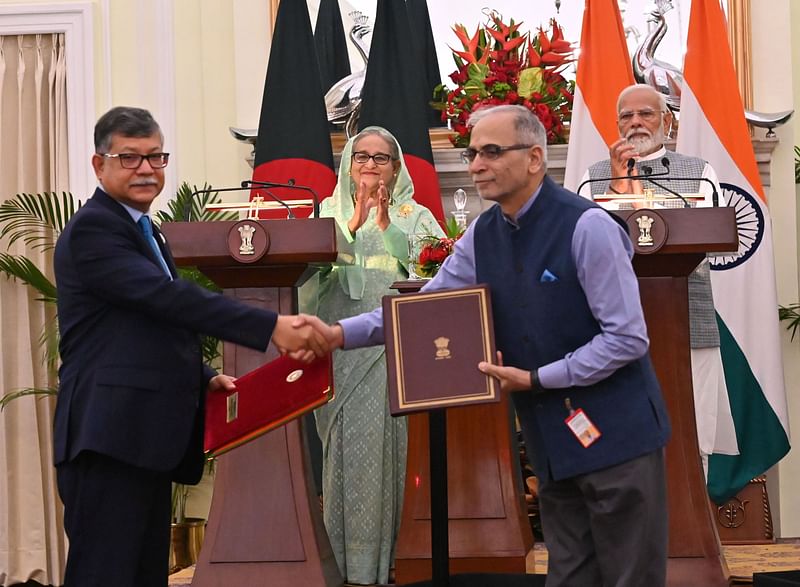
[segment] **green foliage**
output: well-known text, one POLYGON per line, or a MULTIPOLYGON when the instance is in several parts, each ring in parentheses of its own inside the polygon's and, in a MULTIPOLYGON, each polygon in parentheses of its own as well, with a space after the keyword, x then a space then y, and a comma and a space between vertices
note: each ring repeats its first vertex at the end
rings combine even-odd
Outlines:
MULTIPOLYGON (((205 183, 200 190, 184 182, 179 188, 174 199, 169 201, 167 210, 157 212, 155 216, 159 224, 163 222, 198 221, 214 221, 235 220, 239 217, 236 212, 208 211, 206 205, 220 202, 219 194, 205 183)), ((219 292, 220 288, 196 267, 180 267, 178 270, 181 278, 195 283, 210 290, 219 292)), ((221 356, 219 340, 214 337, 204 335, 201 339, 201 346, 204 359, 207 363, 211 363, 221 356)))
MULTIPOLYGON (((10 245, 19 240, 36 250, 51 250, 66 225, 81 205, 70 193, 45 192, 40 194, 18 194, 0 205, 0 238, 7 237, 10 245)), ((205 210, 206 204, 220 202, 220 197, 206 184, 200 191, 184 182, 177 191, 175 198, 168 203, 168 210, 157 212, 156 219, 160 222, 188 220, 195 221, 236 220, 236 214, 229 212, 213 212, 205 210), (202 192, 193 197, 196 191, 202 192)), ((34 288, 39 294, 38 300, 53 308, 57 300, 56 285, 27 256, 0 253, 0 274, 34 288)), ((46 362, 51 369, 56 366, 59 334, 56 320, 49 320, 39 341, 43 348, 46 362)), ((55 395, 56 388, 31 388, 12 390, 0 398, 0 411, 13 399, 30 395, 55 395)), ((213 291, 219 291, 218 287, 195 267, 179 268, 181 278, 192 281, 213 291)), ((201 342, 204 359, 210 363, 221 356, 218 340, 212 337, 204 337, 201 342)))
POLYGON ((454 216, 450 216, 445 220, 444 227, 445 233, 447 237, 453 239, 457 240, 462 235, 463 231, 459 225, 458 222, 454 216))
POLYGON ((46 277, 30 259, 22 255, 12 255, 5 253, 0 253, 0 273, 4 274, 8 277, 16 279, 32 287, 42 295, 37 299, 46 303, 53 304, 56 302, 56 288, 52 281, 46 277))
POLYGON ((207 205, 221 202, 218 192, 214 192, 210 185, 205 184, 199 189, 184 182, 178 189, 174 198, 168 202, 168 210, 156 212, 156 221, 161 222, 199 221, 213 221, 238 220, 237 212, 210 211, 205 209, 207 205))
POLYGON ((80 203, 75 201, 71 194, 64 192, 60 196, 54 192, 47 192, 39 194, 31 194, 21 193, 3 203, 0 207, 0 238, 8 237, 10 245, 21 239, 25 244, 37 249, 49 250, 53 248, 59 235, 68 221, 79 207, 80 203))
POLYGON ((800 146, 795 145, 794 149, 795 157, 794 161, 795 169, 795 183, 800 185, 800 146))
POLYGON ((789 322, 785 326, 787 330, 791 332, 791 340, 793 341, 800 325, 800 303, 795 303, 788 306, 779 306, 779 319, 783 322, 789 322))

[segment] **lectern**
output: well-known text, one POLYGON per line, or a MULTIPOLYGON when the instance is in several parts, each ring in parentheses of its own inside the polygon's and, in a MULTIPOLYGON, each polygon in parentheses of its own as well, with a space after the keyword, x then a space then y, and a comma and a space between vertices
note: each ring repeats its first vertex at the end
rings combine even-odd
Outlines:
MULTIPOLYGON (((518 470, 519 452, 513 432, 514 422, 508 398, 504 397, 501 402, 447 409, 446 414, 433 412, 408 416, 408 459, 403 511, 396 550, 396 580, 399 585, 441 577, 441 569, 434 573, 431 550, 441 545, 432 543, 431 489, 443 481, 447 495, 435 495, 439 501, 436 507, 447 509, 447 537, 450 573, 525 573, 527 556, 534 543, 518 470), (445 463, 446 471, 431 472, 431 458, 435 464, 445 463)), ((402 293, 416 292, 424 281, 403 281, 391 285, 402 293)))
POLYGON ((688 276, 705 257, 707 252, 737 251, 738 237, 734 208, 684 208, 615 212, 627 222, 636 253, 633 263, 638 278, 642 302, 650 340, 650 354, 664 395, 672 425, 672 437, 666 449, 669 527, 669 553, 667 585, 677 587, 720 587, 728 585, 729 572, 722 552, 707 494, 697 441, 690 358, 688 303, 688 276))
MULTIPOLYGON (((214 492, 204 544, 196 568, 192 585, 196 587, 228 587, 232 585, 309 585, 331 587, 343 584, 324 528, 307 456, 300 423, 295 421, 219 458, 214 492)), ((315 271, 313 264, 334 262, 337 256, 335 227, 333 219, 298 219, 294 220, 254 220, 258 233, 266 236, 266 250, 258 250, 258 257, 238 259, 230 253, 229 242, 239 237, 233 232, 241 222, 210 222, 163 223, 161 229, 168 239, 177 264, 197 267, 224 290, 224 294, 256 306, 288 314, 297 312, 297 288, 315 271)), ((270 359, 268 355, 226 343, 224 350, 224 372, 238 376, 254 369, 270 359)))

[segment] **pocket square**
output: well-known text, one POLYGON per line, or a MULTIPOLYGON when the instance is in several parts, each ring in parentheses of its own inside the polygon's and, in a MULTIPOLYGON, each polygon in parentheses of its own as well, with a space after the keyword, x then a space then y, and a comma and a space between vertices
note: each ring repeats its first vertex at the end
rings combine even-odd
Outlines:
POLYGON ((558 280, 558 278, 552 273, 547 269, 545 269, 542 274, 539 281, 542 283, 549 282, 554 282, 558 280))

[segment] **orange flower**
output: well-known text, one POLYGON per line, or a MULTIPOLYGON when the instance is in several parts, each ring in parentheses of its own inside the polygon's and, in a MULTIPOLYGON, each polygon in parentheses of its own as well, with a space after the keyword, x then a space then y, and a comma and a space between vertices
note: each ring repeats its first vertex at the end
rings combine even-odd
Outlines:
POLYGON ((440 100, 431 104, 441 110, 445 119, 450 120, 456 135, 450 138, 455 146, 468 146, 470 130, 465 123, 472 111, 484 105, 501 104, 519 104, 537 112, 545 125, 549 142, 566 142, 565 122, 569 121, 575 82, 567 81, 561 74, 565 65, 573 61, 573 49, 571 44, 563 38, 563 30, 553 18, 549 21, 549 30, 541 27, 533 34, 519 31, 520 23, 515 23, 512 18, 507 25, 496 12, 491 12, 486 22, 470 35, 464 25, 456 24, 452 29, 462 46, 462 50, 453 50, 458 69, 449 76, 456 87, 452 90, 443 85, 437 89, 440 100))

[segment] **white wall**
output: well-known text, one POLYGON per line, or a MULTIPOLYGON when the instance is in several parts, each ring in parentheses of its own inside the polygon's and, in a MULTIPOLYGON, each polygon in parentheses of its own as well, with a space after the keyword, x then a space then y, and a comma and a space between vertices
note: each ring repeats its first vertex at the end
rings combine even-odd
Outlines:
MULTIPOLYGON (((776 111, 794 108, 796 93, 793 89, 800 81, 793 75, 798 53, 798 42, 792 32, 800 29, 800 6, 790 0, 778 0, 767 3, 759 3, 758 10, 752 10, 753 24, 753 62, 754 108, 763 111, 776 111)), ((784 305, 798 301, 798 220, 797 198, 794 180, 794 146, 799 126, 796 114, 790 122, 777 130, 780 143, 773 154, 772 173, 772 186, 769 196, 769 204, 774 230, 776 268, 779 302, 784 305)), ((778 510, 775 521, 780 535, 786 537, 800 536, 800 493, 797 489, 800 483, 800 453, 794 449, 778 466, 779 495, 774 495, 773 484, 769 486, 771 505, 778 510)), ((790 341, 788 333, 783 333, 783 357, 790 423, 797 432, 800 427, 800 340, 790 341)), ((799 436, 795 433, 795 445, 799 436)))

